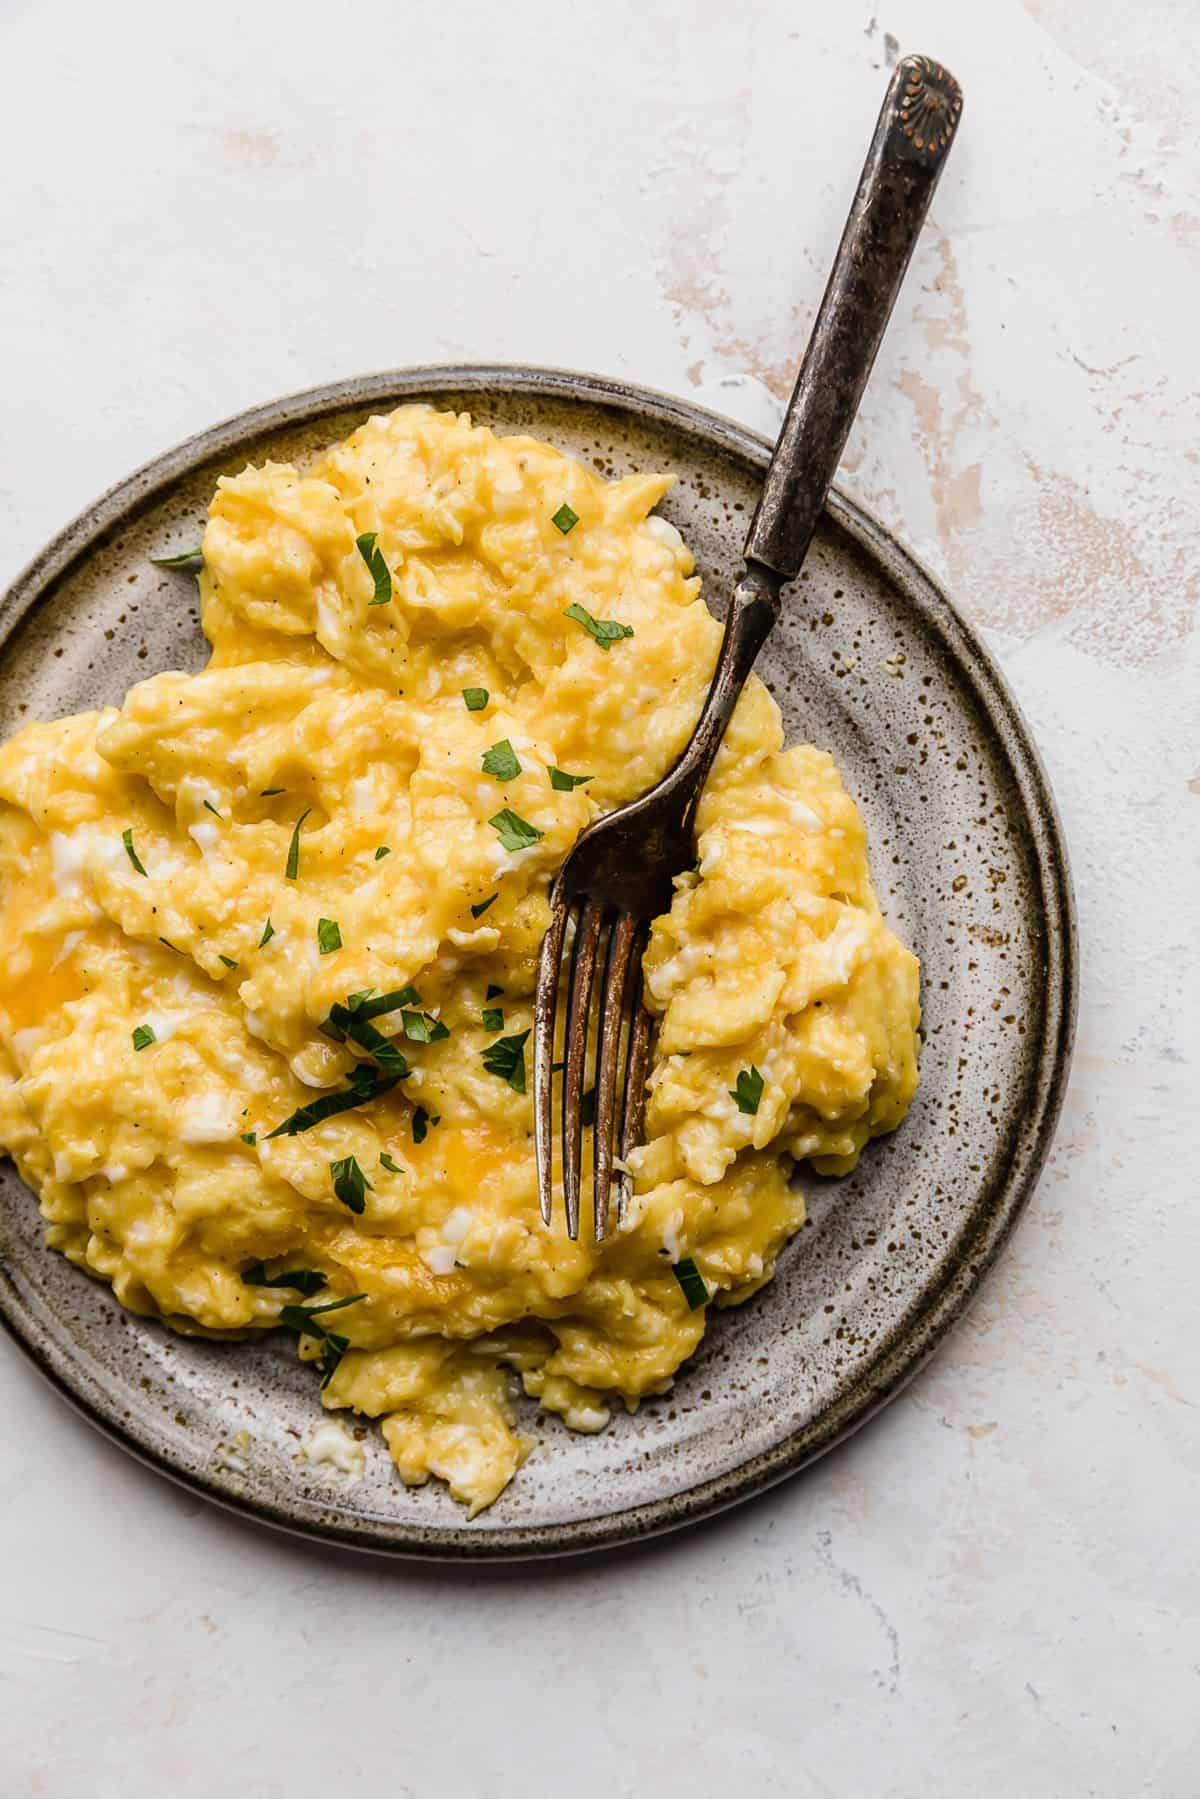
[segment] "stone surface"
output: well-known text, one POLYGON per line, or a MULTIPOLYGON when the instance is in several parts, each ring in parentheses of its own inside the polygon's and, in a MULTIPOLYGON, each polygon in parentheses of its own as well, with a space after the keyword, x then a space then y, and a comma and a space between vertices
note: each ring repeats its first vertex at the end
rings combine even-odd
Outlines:
POLYGON ((1195 1112, 1197 884, 1196 460, 1200 33, 1186 0, 1110 9, 1079 0, 899 0, 879 13, 846 0, 578 8, 361 5, 343 15, 284 4, 86 8, 45 0, 0 19, 1 128, 9 177, 0 193, 0 319, 7 385, 0 423, 0 578, 7 580, 61 523, 138 462, 215 419, 280 392, 376 367, 439 360, 541 361, 621 373, 770 428, 814 309, 889 64, 902 46, 943 56, 964 84, 965 123, 847 455, 844 486, 905 536, 989 638, 1039 736, 1074 851, 1085 965, 1079 1053, 1057 1149, 1023 1225, 967 1320, 910 1390, 863 1433, 799 1480, 701 1530, 608 1560, 506 1573, 391 1567, 301 1548, 224 1517, 147 1474, 80 1424, 14 1353, 3 1353, 5 1577, 0 1605, 0 1786, 60 1799, 349 1791, 712 1795, 739 1781, 766 1795, 1193 1795, 1200 1705, 1200 1584, 1193 1547, 1200 1483, 1195 1112))

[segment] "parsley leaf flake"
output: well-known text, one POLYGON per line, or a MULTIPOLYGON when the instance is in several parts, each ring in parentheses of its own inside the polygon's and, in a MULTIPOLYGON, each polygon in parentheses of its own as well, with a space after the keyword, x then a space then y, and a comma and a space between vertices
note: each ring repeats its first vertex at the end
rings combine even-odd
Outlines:
POLYGON ((148 558, 153 566, 168 569, 185 569, 198 571, 203 559, 201 548, 197 548, 179 552, 163 557, 148 558))
POLYGON ((263 1261, 258 1261, 245 1270, 241 1277, 245 1284, 294 1290, 306 1296, 311 1296, 327 1285, 327 1275, 314 1270, 300 1269, 288 1270, 272 1276, 267 1275, 263 1261))
POLYGON ((507 1082, 514 1092, 521 1094, 526 1093, 526 1078, 524 1046, 531 1033, 529 1028, 525 1031, 498 1039, 481 1051, 481 1058, 485 1069, 507 1082))
POLYGON ((311 812, 311 808, 307 808, 300 816, 295 825, 290 842, 285 869, 285 878, 293 882, 298 878, 300 839, 301 828, 311 812))
POLYGON ((374 594, 369 604, 373 606, 386 603, 392 598, 392 577, 384 556, 378 545, 378 533, 369 531, 356 537, 356 546, 374 581, 374 594))
POLYGON ((348 1086, 304 1103, 268 1135, 268 1139, 279 1136, 300 1134, 329 1117, 367 1102, 390 1089, 402 1077, 397 1074, 380 1074, 362 1067, 351 1074, 348 1086))
POLYGON ((735 1102, 739 1111, 744 1114, 753 1115, 757 1113, 764 1088, 764 1079, 757 1067, 752 1065, 749 1070, 743 1069, 738 1074, 734 1089, 729 1090, 730 1096, 735 1102))
POLYGON ((602 650, 607 652, 612 643, 635 636, 633 627, 611 620, 597 620, 580 603, 573 603, 564 611, 564 616, 578 622, 593 638, 602 650))
POLYGON ((127 855, 135 871, 143 876, 147 876, 147 871, 140 860, 133 844, 133 833, 132 828, 126 828, 122 833, 122 841, 127 855))
POLYGON ((544 834, 541 830, 526 821, 506 806, 487 821, 496 830, 502 846, 506 851, 513 852, 528 848, 538 841, 544 834))
POLYGON ((707 1287, 692 1258, 685 1258, 672 1265, 672 1270, 684 1294, 690 1309, 694 1310, 707 1303, 710 1297, 707 1287))
POLYGON ((521 765, 509 739, 502 739, 485 752, 482 757, 482 771, 491 775, 501 782, 514 780, 521 773, 521 765))
POLYGON ((360 1216, 365 1210, 365 1194, 372 1189, 354 1155, 334 1160, 330 1164, 330 1172, 332 1176, 335 1196, 352 1212, 360 1216))
POLYGON ((413 1041, 428 1043, 439 1041, 449 1036, 449 1028, 429 1013, 405 1010, 401 1012, 402 1025, 406 1036, 413 1041))
POLYGON ((407 1060, 395 1043, 376 1028, 361 1006, 356 1013, 335 1003, 323 1031, 339 1042, 348 1037, 371 1055, 384 1073, 397 1079, 405 1078, 409 1071, 407 1060))

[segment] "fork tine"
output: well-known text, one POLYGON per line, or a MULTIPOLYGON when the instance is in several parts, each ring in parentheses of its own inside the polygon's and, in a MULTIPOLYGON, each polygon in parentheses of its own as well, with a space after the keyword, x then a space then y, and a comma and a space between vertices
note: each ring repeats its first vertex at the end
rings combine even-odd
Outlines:
MULTIPOLYGON (((643 923, 637 933, 630 993, 632 1020, 629 1036, 619 1156, 624 1163, 641 1138, 645 1099, 645 1087, 649 1053, 651 1023, 650 1016, 642 1002, 642 958, 648 933, 643 923)), ((618 1176, 618 1225, 623 1222, 631 1190, 631 1179, 623 1169, 618 1176)))
POLYGON ((610 934, 601 995, 597 1051, 596 1098, 593 1153, 594 1161, 593 1209, 595 1242, 602 1241, 606 1233, 612 1172, 615 1098, 623 1027, 632 1021, 629 1011, 630 990, 638 972, 631 956, 640 925, 629 913, 618 915, 610 934))
POLYGON ((560 964, 569 912, 566 896, 556 889, 551 898, 551 919, 540 948, 534 1007, 534 1098, 535 1138, 538 1190, 543 1224, 550 1225, 552 1206, 552 1071, 560 964))
POLYGON ((590 898, 584 905, 573 947, 569 985, 563 1090, 562 1147, 562 1177, 568 1236, 576 1241, 579 1229, 581 1178, 581 1104, 588 1038, 588 1021, 604 907, 590 898))

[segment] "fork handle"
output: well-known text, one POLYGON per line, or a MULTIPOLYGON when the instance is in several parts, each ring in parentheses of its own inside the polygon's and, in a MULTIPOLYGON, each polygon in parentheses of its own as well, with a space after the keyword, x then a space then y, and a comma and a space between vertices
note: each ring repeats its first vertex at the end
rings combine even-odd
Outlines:
POLYGON ((682 756, 662 785, 683 797, 683 825, 691 831, 700 794, 753 663, 779 615, 781 586, 799 573, 961 113, 962 97, 956 81, 942 66, 920 55, 902 59, 889 85, 853 203, 744 548, 746 568, 732 595, 716 666, 697 726, 682 756))
POLYGON ((899 62, 887 91, 849 215, 744 548, 746 562, 761 564, 786 580, 796 576, 805 557, 962 112, 962 96, 957 81, 939 64, 925 56, 909 55, 899 62))

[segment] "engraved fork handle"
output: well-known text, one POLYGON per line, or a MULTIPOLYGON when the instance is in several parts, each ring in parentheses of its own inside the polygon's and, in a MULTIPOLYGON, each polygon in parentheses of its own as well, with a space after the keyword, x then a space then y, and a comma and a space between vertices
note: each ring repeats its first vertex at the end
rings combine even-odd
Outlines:
POLYGON ((667 781, 682 789, 694 782, 697 797, 754 661, 779 613, 781 585, 798 573, 808 549, 956 129, 962 106, 961 90, 951 74, 930 58, 911 54, 900 61, 888 88, 853 202, 744 547, 746 572, 733 592, 718 663, 693 739, 667 781))

